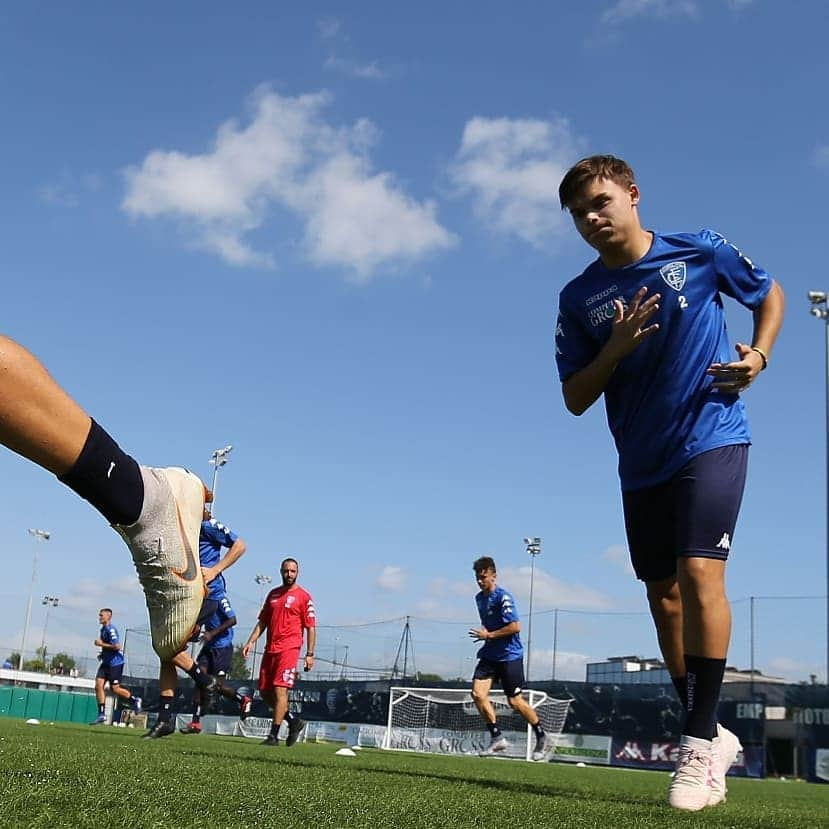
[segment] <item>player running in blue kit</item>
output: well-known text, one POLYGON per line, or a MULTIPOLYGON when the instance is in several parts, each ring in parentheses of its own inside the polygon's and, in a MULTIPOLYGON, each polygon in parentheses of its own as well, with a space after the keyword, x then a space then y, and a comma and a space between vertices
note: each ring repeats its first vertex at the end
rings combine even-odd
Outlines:
POLYGON ((97 717, 90 725, 99 725, 106 722, 105 709, 105 685, 108 683, 113 694, 121 698, 131 705, 136 713, 141 713, 142 700, 120 684, 125 662, 118 630, 111 622, 113 610, 109 608, 102 608, 99 612, 99 622, 101 626, 99 636, 94 642, 95 646, 101 648, 99 656, 100 664, 96 674, 95 687, 97 706, 97 717))
MULTIPOLYGON (((238 621, 228 598, 224 596, 218 603, 217 610, 206 623, 201 639, 203 646, 196 661, 207 674, 216 676, 220 682, 230 675, 233 651, 233 628, 238 621)), ((201 734, 201 719, 203 704, 200 688, 196 687, 194 694, 194 708, 191 722, 180 729, 182 734, 201 734)), ((250 712, 252 705, 252 697, 238 693, 222 684, 218 690, 223 696, 238 703, 240 707, 240 719, 245 720, 250 712)))
POLYGON ((556 332, 556 357, 566 407, 579 416, 604 394, 608 422, 617 447, 627 538, 634 570, 645 585, 661 651, 686 712, 675 775, 669 789, 669 803, 679 809, 696 810, 725 801, 725 775, 741 747, 735 735, 715 722, 731 629, 731 615, 723 578, 744 488, 750 436, 741 396, 767 366, 783 318, 784 298, 778 283, 715 231, 664 234, 643 229, 638 212, 640 193, 629 164, 612 156, 594 156, 578 162, 564 177, 559 188, 560 205, 571 212, 577 231, 600 256, 561 291, 556 332), (731 297, 754 313, 752 344, 736 343, 737 360, 731 360, 722 295, 731 297))
POLYGON ((472 698, 490 733, 490 745, 480 754, 488 756, 504 750, 510 745, 498 726, 495 710, 488 695, 495 679, 501 684, 509 705, 522 716, 535 732, 536 740, 532 760, 543 760, 547 746, 546 736, 536 711, 521 695, 524 683, 523 648, 519 635, 520 623, 515 601, 509 592, 496 584, 496 564, 490 556, 482 556, 473 563, 473 570, 480 590, 475 599, 482 627, 468 631, 474 641, 484 643, 478 652, 478 662, 473 675, 472 698))

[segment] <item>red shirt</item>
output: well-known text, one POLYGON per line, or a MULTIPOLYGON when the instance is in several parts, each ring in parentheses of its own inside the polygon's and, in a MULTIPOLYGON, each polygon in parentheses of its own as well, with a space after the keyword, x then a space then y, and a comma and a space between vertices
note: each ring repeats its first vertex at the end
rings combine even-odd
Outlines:
POLYGON ((267 629, 266 653, 277 653, 283 651, 301 649, 303 642, 303 629, 315 627, 315 612, 312 596, 300 586, 295 586, 289 589, 281 586, 270 591, 259 614, 259 624, 267 629))

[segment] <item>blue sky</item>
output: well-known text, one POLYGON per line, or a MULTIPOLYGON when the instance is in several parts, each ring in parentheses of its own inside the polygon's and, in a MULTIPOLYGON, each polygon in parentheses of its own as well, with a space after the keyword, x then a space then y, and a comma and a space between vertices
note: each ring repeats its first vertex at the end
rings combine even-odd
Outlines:
MULTIPOLYGON (((749 597, 813 597, 756 601, 755 659, 762 671, 799 680, 826 673, 824 331, 808 314, 806 290, 828 288, 822 249, 829 170, 825 4, 808 1, 793 10, 766 0, 605 0, 578 4, 520 3, 436 4, 305 4, 301 12, 268 3, 248 3, 243 13, 218 3, 143 4, 134 11, 87 3, 82 12, 39 2, 0 10, 0 93, 5 108, 0 209, 3 218, 4 330, 39 355, 62 384, 139 460, 156 465, 182 464, 209 478, 211 450, 232 443, 235 449, 219 480, 217 515, 248 541, 249 552, 227 577, 245 636, 259 601, 256 573, 276 574, 281 557, 296 555, 325 625, 411 617, 419 669, 467 673, 474 650, 462 634, 475 620, 471 561, 489 552, 526 615, 530 567, 522 537, 543 538, 535 579, 534 610, 558 609, 557 676, 584 677, 584 663, 620 653, 657 654, 641 591, 627 567, 614 453, 600 405, 578 420, 565 412, 554 367, 552 334, 558 292, 592 257, 556 204, 562 172, 584 154, 612 151, 637 169, 645 226, 662 230, 717 229, 780 280, 789 300, 788 318, 768 370, 746 396, 756 446, 728 576, 736 613, 731 662, 749 666, 749 597)), ((97 514, 44 473, 5 451, 0 457, 6 570, 0 592, 8 621, 0 648, 19 649, 33 560, 29 526, 52 531, 42 548, 28 648, 41 642, 44 593, 62 597, 49 619, 48 647, 92 656, 98 606, 112 605, 122 629, 146 624, 129 554, 97 514)), ((326 629, 318 652, 326 660, 348 644, 354 664, 390 664, 402 624, 375 627, 326 629)), ((534 616, 533 677, 551 673, 554 613, 534 616)), ((731 304, 729 323, 733 338, 750 338, 750 314, 731 304)))

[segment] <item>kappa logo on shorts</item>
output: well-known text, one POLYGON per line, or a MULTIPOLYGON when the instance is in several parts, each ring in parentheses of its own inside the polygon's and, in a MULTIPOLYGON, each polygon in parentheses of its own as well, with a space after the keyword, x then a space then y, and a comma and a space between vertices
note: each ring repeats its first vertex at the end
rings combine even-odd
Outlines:
POLYGON ((684 261, 674 261, 660 268, 660 274, 668 286, 679 292, 685 285, 687 273, 686 264, 684 261))
POLYGON ((723 533, 722 537, 716 545, 717 548, 726 551, 730 551, 730 538, 728 533, 723 533))

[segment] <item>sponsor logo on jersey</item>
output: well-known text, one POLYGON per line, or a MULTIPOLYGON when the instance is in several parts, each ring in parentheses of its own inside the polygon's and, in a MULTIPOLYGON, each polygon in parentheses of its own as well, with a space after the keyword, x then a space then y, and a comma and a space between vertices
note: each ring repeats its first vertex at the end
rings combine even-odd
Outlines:
POLYGON ((585 301, 585 305, 589 307, 600 300, 605 298, 618 290, 618 286, 614 284, 598 293, 591 296, 585 301))
POLYGON ((685 285, 687 273, 686 264, 684 261, 676 261, 667 264, 660 268, 660 274, 668 286, 679 292, 685 285))
POLYGON ((588 314, 588 318, 592 327, 597 327, 614 318, 616 310, 614 305, 615 299, 620 300, 623 304, 624 308, 627 309, 627 304, 623 297, 619 296, 603 304, 589 309, 588 314))

